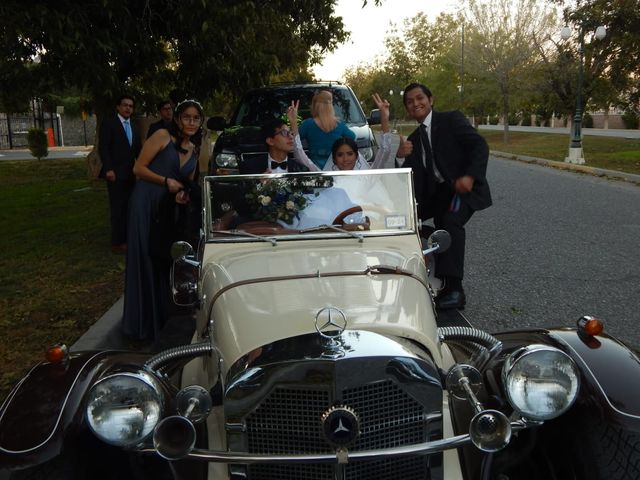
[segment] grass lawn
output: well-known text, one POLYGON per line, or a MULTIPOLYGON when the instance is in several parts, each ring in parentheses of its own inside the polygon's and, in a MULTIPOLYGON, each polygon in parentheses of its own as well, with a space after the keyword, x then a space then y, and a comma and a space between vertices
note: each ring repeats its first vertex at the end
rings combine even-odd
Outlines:
MULTIPOLYGON (((555 161, 563 161, 568 154, 569 142, 569 136, 564 134, 544 133, 534 133, 510 131, 508 144, 503 143, 503 131, 479 129, 479 132, 486 138, 491 150, 547 159, 555 161)), ((587 166, 619 171, 636 174, 640 174, 640 139, 633 139, 593 136, 584 136, 583 141, 583 150, 587 166)), ((407 135, 416 127, 412 125, 398 124, 400 134, 407 135)))
POLYGON ((86 159, 44 160, 0 161, 0 224, 2 228, 0 239, 0 337, 0 400, 4 398, 15 382, 36 362, 40 361, 46 348, 57 341, 72 344, 121 296, 123 289, 125 258, 111 253, 107 194, 104 182, 87 180, 86 159))

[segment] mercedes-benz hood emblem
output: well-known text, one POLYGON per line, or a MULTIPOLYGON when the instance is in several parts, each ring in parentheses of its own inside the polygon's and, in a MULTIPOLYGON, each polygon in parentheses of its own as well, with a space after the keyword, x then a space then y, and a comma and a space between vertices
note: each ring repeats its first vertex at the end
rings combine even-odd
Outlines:
POLYGON ((323 337, 333 339, 339 337, 345 330, 347 326, 347 320, 344 312, 337 308, 333 307, 325 307, 316 313, 315 322, 315 327, 317 332, 323 337))

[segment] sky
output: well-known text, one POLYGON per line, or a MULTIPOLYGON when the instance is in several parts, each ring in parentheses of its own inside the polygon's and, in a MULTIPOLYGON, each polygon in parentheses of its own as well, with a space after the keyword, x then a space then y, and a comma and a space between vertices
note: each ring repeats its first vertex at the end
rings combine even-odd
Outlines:
POLYGON ((336 7, 336 15, 341 16, 345 25, 345 29, 352 33, 350 39, 325 58, 322 64, 314 67, 313 71, 318 80, 343 80, 343 74, 346 69, 361 63, 370 63, 375 57, 384 53, 384 39, 390 28, 390 21, 401 27, 404 19, 413 16, 421 11, 425 13, 430 21, 434 20, 441 11, 453 12, 457 4, 456 0, 383 0, 382 6, 376 7, 373 0, 369 0, 367 6, 363 9, 361 0, 338 0, 336 7))

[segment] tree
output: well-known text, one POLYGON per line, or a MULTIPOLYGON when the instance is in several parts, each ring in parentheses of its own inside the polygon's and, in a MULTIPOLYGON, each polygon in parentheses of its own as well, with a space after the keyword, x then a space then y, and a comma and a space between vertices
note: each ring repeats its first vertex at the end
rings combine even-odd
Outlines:
POLYGON ((0 38, 0 103, 11 112, 35 94, 45 98, 71 91, 90 102, 99 124, 103 115, 112 111, 116 98, 123 92, 135 95, 138 112, 154 111, 155 102, 176 88, 184 95, 201 99, 224 98, 231 102, 248 88, 268 83, 272 77, 295 71, 306 76, 309 67, 347 38, 341 17, 334 16, 334 0, 274 0, 267 2, 248 0, 158 0, 141 2, 134 0, 58 0, 54 2, 21 2, 17 0, 4 0, 0 5, 0 16, 3 34, 0 38))
MULTIPOLYGON (((572 66, 572 78, 576 80, 579 61, 579 32, 583 32, 585 40, 584 49, 584 72, 582 93, 585 106, 591 103, 596 107, 607 108, 611 105, 617 105, 625 109, 635 109, 640 112, 640 68, 640 9, 637 0, 594 0, 571 2, 556 0, 553 2, 564 7, 564 17, 566 24, 573 28, 574 34, 571 40, 557 45, 558 61, 572 66), (598 26, 606 26, 607 35, 603 40, 593 40, 593 34, 598 26)), ((554 92, 563 100, 570 104, 575 102, 576 90, 575 81, 571 82, 554 81, 554 92)))
POLYGON ((539 48, 557 27, 555 12, 547 6, 535 0, 467 0, 464 14, 468 33, 467 59, 466 63, 468 70, 478 78, 494 83, 499 89, 502 115, 504 119, 504 141, 508 142, 509 129, 507 120, 510 113, 514 95, 520 94, 518 85, 526 85, 526 80, 539 65, 539 48))

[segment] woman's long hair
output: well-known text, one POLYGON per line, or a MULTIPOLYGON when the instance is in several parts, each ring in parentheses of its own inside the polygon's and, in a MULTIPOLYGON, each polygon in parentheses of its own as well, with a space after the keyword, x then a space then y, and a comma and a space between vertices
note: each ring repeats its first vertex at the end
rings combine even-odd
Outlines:
POLYGON ((198 155, 199 151, 202 128, 202 123, 204 120, 204 112, 200 103, 192 99, 181 101, 174 110, 173 120, 169 128, 169 133, 176 139, 175 144, 177 150, 181 153, 187 153, 182 147, 182 141, 186 138, 183 132, 178 125, 178 120, 187 108, 192 107, 196 108, 202 120, 198 130, 190 139, 194 143, 195 149, 195 154, 198 155))
POLYGON ((313 118, 324 132, 329 132, 337 127, 337 120, 333 106, 333 97, 331 92, 327 90, 320 90, 313 94, 311 105, 311 113, 313 118))

